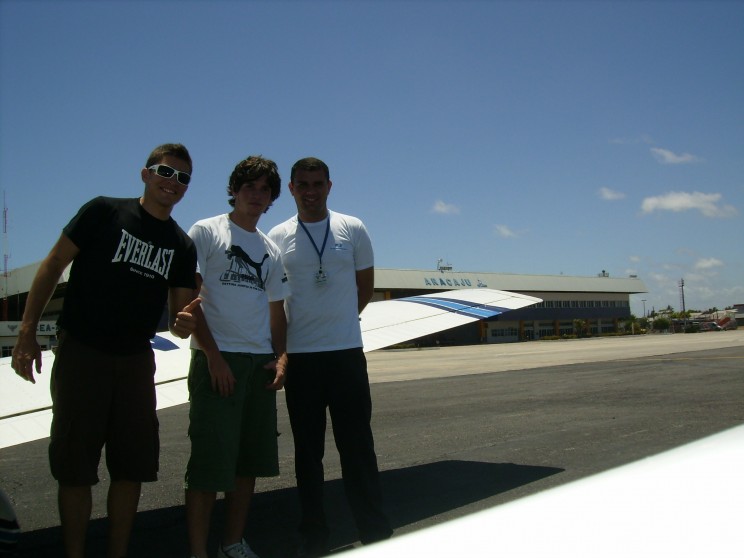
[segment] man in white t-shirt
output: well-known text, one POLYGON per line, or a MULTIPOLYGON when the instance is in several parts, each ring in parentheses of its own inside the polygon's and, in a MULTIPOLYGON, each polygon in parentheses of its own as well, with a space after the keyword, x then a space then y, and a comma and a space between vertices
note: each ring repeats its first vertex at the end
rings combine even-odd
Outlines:
POLYGON ((285 392, 295 448, 295 467, 302 514, 299 555, 320 557, 329 551, 329 532, 323 507, 323 459, 327 408, 330 413, 336 445, 339 451, 346 494, 362 543, 366 544, 391 537, 392 530, 383 510, 374 440, 370 424, 372 408, 366 362, 362 346, 359 315, 372 297, 374 285, 374 259, 370 239, 363 223, 358 218, 327 210, 327 199, 332 185, 327 165, 317 158, 304 158, 292 167, 289 188, 298 209, 298 214, 272 229, 268 235, 279 246, 290 291, 285 301, 288 330, 287 338, 289 359, 285 392))
POLYGON ((283 387, 287 362, 284 272, 278 247, 257 228, 257 223, 280 193, 281 182, 275 162, 254 155, 240 162, 231 175, 227 191, 232 212, 195 222, 189 233, 197 249, 197 272, 203 316, 192 339, 192 358, 189 372, 191 456, 186 471, 186 509, 191 553, 194 558, 207 558, 206 548, 211 514, 217 492, 225 492, 226 518, 217 555, 221 558, 244 558, 256 556, 243 538, 249 505, 254 491, 256 477, 279 475, 276 415, 276 392, 283 387))

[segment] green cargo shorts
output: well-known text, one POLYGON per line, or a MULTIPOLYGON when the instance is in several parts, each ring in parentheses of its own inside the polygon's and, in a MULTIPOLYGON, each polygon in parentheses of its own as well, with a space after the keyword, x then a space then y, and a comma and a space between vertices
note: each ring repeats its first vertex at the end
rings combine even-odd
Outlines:
POLYGON ((269 477, 279 475, 277 430, 276 392, 265 388, 274 378, 274 371, 265 369, 264 365, 274 359, 273 355, 221 352, 236 378, 234 393, 225 398, 212 389, 206 356, 201 350, 192 350, 188 381, 190 397, 189 428, 188 432, 191 443, 191 454, 187 467, 185 481, 186 489, 221 492, 234 490, 235 477, 269 477))

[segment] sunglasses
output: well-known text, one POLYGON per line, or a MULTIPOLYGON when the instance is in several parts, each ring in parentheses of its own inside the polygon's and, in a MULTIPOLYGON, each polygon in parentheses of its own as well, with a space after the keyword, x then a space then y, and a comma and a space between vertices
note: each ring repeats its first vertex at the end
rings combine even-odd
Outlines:
POLYGON ((157 164, 147 168, 148 170, 153 171, 159 176, 166 178, 170 178, 175 175, 178 182, 183 185, 188 185, 191 179, 190 174, 182 171, 178 171, 167 165, 161 164, 157 164))

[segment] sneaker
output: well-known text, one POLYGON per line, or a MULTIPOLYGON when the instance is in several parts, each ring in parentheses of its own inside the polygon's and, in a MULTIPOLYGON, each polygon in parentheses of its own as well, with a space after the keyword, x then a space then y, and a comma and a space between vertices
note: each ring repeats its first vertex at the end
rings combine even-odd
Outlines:
POLYGON ((217 554, 218 558, 259 558, 257 554, 253 551, 243 538, 240 542, 227 547, 219 546, 217 554))

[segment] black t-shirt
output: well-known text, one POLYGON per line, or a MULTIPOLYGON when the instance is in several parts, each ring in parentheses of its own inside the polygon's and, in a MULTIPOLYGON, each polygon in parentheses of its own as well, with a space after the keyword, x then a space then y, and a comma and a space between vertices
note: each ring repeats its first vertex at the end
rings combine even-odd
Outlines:
POLYGON ((85 204, 62 231, 80 250, 72 265, 62 310, 58 325, 86 344, 110 353, 127 354, 146 350, 149 346, 167 302, 168 289, 172 287, 195 288, 196 252, 193 242, 171 217, 166 222, 155 218, 142 208, 137 198, 120 198, 98 197, 85 204))

